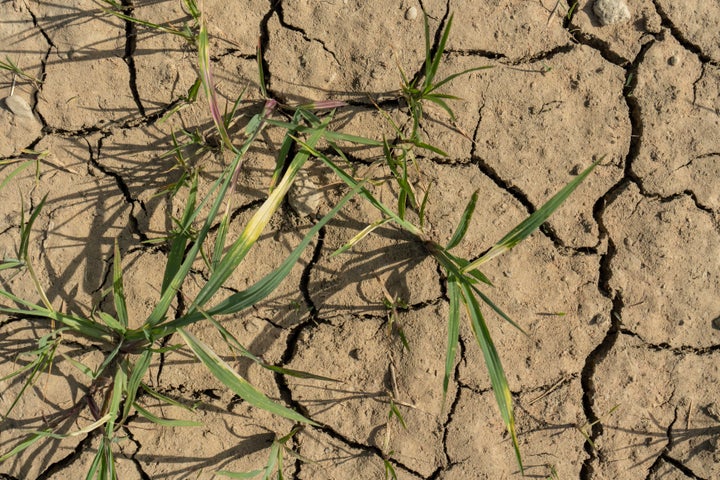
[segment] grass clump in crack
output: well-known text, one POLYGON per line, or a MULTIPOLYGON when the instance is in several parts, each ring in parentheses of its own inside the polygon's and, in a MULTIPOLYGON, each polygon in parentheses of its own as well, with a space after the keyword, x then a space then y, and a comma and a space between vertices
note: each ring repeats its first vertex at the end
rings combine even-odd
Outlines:
MULTIPOLYGON (((452 253, 468 232, 480 193, 473 193, 450 240, 444 246, 430 240, 424 229, 425 210, 430 198, 430 188, 419 189, 408 176, 416 148, 444 156, 442 151, 419 137, 426 102, 434 103, 455 119, 448 102, 459 97, 437 91, 459 76, 488 67, 473 68, 436 80, 453 20, 450 16, 433 53, 427 17, 424 22, 426 55, 423 72, 410 81, 403 71, 401 94, 407 104, 412 130, 392 141, 368 139, 331 131, 332 112, 343 103, 330 101, 288 108, 269 98, 262 111, 247 121, 241 141, 232 138, 228 130, 238 103, 229 112, 221 113, 211 74, 207 29, 193 0, 184 3, 197 23, 197 33, 191 26, 176 30, 132 18, 123 5, 106 0, 113 15, 168 34, 179 35, 198 48, 198 80, 187 95, 191 102, 202 88, 222 148, 232 153, 233 159, 211 185, 207 196, 199 197, 200 176, 180 158, 179 165, 185 171, 180 181, 165 190, 172 195, 185 186, 190 190, 182 214, 168 236, 167 259, 157 302, 139 327, 131 328, 125 294, 120 247, 115 243, 111 286, 114 314, 98 310, 87 316, 68 314, 50 304, 30 261, 29 238, 46 199, 34 207, 28 219, 22 214, 17 258, 3 260, 0 270, 24 269, 28 272, 41 300, 39 305, 4 290, 0 292, 6 303, 0 306, 0 312, 13 316, 43 320, 49 332, 38 340, 30 362, 3 380, 25 375, 20 392, 3 416, 7 417, 41 372, 51 365, 65 336, 79 336, 89 340, 104 354, 102 363, 94 368, 64 356, 87 380, 87 393, 68 414, 76 415, 87 405, 93 421, 70 433, 58 433, 58 420, 31 434, 0 458, 3 462, 45 438, 63 438, 100 431, 100 441, 86 478, 116 479, 114 446, 120 431, 135 414, 159 425, 182 426, 197 425, 190 421, 159 418, 140 405, 137 398, 144 393, 177 405, 145 382, 153 357, 181 345, 165 345, 170 338, 179 338, 215 378, 249 404, 301 424, 317 425, 300 413, 273 401, 245 380, 211 348, 185 328, 200 321, 213 325, 231 350, 276 373, 329 380, 328 378, 271 365, 246 349, 218 319, 248 309, 273 292, 291 270, 313 238, 356 194, 376 208, 379 217, 333 254, 342 254, 382 225, 391 224, 413 236, 444 271, 449 308, 443 396, 447 393, 458 347, 460 318, 465 316, 482 351, 499 410, 511 438, 518 463, 522 468, 511 395, 499 355, 488 331, 482 305, 520 329, 481 289, 493 284, 478 268, 494 257, 508 251, 536 230, 565 200, 598 163, 594 163, 477 259, 463 258, 452 253), (330 168, 349 189, 339 202, 308 231, 299 244, 276 269, 250 287, 218 299, 228 278, 241 264, 282 202, 297 175, 310 158, 315 158, 330 168), (245 155, 267 127, 285 130, 269 185, 269 194, 234 242, 228 239, 232 192, 245 155), (356 179, 345 167, 351 163, 338 145, 344 142, 380 147, 398 192, 396 208, 388 207, 373 194, 363 179, 356 179), (185 310, 171 319, 170 306, 180 293, 196 259, 204 259, 211 272, 185 310), (277 120, 272 116, 280 107, 288 111, 289 120, 277 120), (408 209, 416 211, 418 222, 409 221, 408 209), (215 244, 210 247, 209 232, 216 231, 215 244)), ((221 470, 222 475, 246 477, 263 474, 267 478, 276 470, 281 477, 283 452, 293 454, 286 444, 298 431, 294 430, 274 442, 266 469, 241 474, 221 470)), ((397 391, 389 395, 388 425, 393 419, 405 427, 397 391)), ((386 476, 395 478, 388 434, 384 459, 386 476)), ((387 295, 386 304, 393 323, 402 302, 387 295)), ((408 342, 400 325, 394 325, 405 346, 408 342)), ((266 95, 260 67, 261 91, 266 95)), ((175 151, 182 151, 175 140, 175 151)))

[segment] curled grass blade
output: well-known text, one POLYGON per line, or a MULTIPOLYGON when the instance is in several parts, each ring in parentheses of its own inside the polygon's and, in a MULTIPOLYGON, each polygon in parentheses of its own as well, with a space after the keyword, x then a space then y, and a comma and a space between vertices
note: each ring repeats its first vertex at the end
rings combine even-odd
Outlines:
MULTIPOLYGON (((319 221, 312 227, 298 245, 279 267, 245 290, 231 295, 207 311, 207 315, 216 316, 236 313, 250 307, 260 301, 275 290, 282 280, 288 275, 299 259, 303 252, 320 229, 337 214, 342 207, 362 189, 362 184, 358 184, 354 189, 349 192, 319 221)), ((180 327, 188 325, 204 318, 201 312, 190 313, 179 318, 168 322, 158 327, 156 333, 157 339, 170 334, 180 327)))

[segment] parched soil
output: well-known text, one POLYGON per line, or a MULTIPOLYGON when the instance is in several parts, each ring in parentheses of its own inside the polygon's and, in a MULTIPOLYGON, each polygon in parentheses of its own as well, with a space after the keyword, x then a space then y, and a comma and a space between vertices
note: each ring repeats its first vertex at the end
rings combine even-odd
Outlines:
MULTIPOLYGON (((475 66, 492 66, 458 78, 442 90, 463 98, 451 103, 458 118, 453 123, 441 109, 429 109, 421 135, 450 156, 418 152, 416 182, 432 187, 426 214, 428 236, 442 243, 450 238, 473 191, 480 191, 476 216, 457 254, 476 258, 596 158, 601 164, 542 229, 512 251, 490 263, 485 272, 496 286, 485 292, 525 330, 525 335, 487 309, 487 318, 512 389, 525 474, 532 479, 720 479, 720 30, 720 3, 632 0, 628 22, 603 26, 595 16, 592 2, 512 1, 249 0, 240 2, 205 1, 212 65, 222 106, 244 93, 238 113, 248 118, 262 109, 256 59, 258 41, 262 48, 268 92, 286 104, 338 98, 351 104, 339 110, 332 128, 377 139, 394 135, 388 116, 402 126, 410 119, 398 95, 401 68, 410 77, 424 68, 423 7, 434 33, 455 16, 439 78, 475 66)), ((287 445, 303 457, 285 456, 286 479, 384 479, 386 458, 400 479, 520 479, 511 443, 498 412, 481 351, 467 323, 462 323, 457 363, 446 400, 442 397, 448 304, 443 276, 421 245, 391 227, 380 228, 344 255, 329 255, 380 216, 372 207, 357 198, 320 232, 281 287, 250 311, 223 323, 252 352, 268 362, 333 378, 336 382, 277 376, 232 355, 211 326, 200 322, 191 329, 268 396, 303 412, 322 426, 302 428, 287 445), (391 329, 385 293, 402 303, 391 329), (388 416, 392 397, 407 426, 388 416), (403 331, 410 348, 404 348, 396 327, 403 331)), ((4 179, 24 161, 38 158, 0 189, 0 250, 6 259, 16 254, 21 217, 48 195, 30 241, 31 258, 50 302, 58 309, 87 316, 94 309, 113 309, 107 293, 116 239, 122 253, 131 321, 142 322, 158 299, 166 253, 146 240, 165 236, 182 212, 182 201, 157 192, 178 179, 170 134, 184 130, 208 137, 213 127, 204 98, 165 119, 196 80, 196 52, 184 39, 102 13, 99 1, 0 0, 0 62, 9 58, 42 84, 18 78, 13 92, 33 109, 27 113, 0 99, 0 176, 4 179)), ((196 409, 192 412, 143 396, 140 402, 155 415, 202 422, 200 427, 159 427, 135 415, 115 446, 119 479, 213 478, 217 470, 248 471, 264 467, 272 440, 290 432, 293 423, 252 407, 221 386, 184 348, 159 356, 146 381, 163 394, 196 409)), ((67 358, 98 366, 101 353, 68 335, 55 362, 0 423, 0 455, 9 451, 28 433, 60 420, 59 432, 72 433, 94 421, 87 408, 76 408, 89 383, 67 358)), ((318 162, 307 166, 299 199, 284 204, 253 251, 227 283, 226 291, 245 289, 281 263, 321 214, 339 198, 339 181, 318 162)), ((49 439, 0 464, 2 479, 83 479, 98 448, 99 435, 93 432, 61 439, 49 439)), ((229 238, 235 238, 265 195, 283 133, 269 130, 248 155, 238 181, 229 238)), ((0 379, 22 366, 49 325, 22 315, 0 317, 0 379)), ((191 20, 178 0, 126 0, 127 13, 150 22, 178 27, 191 20)), ((380 149, 350 147, 347 153, 360 175, 384 175, 380 149)), ((24 299, 40 302, 29 276, 2 272, 1 287, 24 299)), ((213 180, 228 159, 211 150, 193 157, 205 180, 213 180)), ((0 411, 4 414, 23 386, 22 376, 0 381, 0 411)), ((9 97, 13 75, 0 69, 0 97, 9 97)), ((198 287, 192 278, 181 292, 190 299, 198 287)), ((200 262, 191 276, 198 281, 207 273, 200 262)), ((389 188, 380 192, 389 202, 395 193, 389 188)), ((230 134, 240 135, 243 119, 230 134)))

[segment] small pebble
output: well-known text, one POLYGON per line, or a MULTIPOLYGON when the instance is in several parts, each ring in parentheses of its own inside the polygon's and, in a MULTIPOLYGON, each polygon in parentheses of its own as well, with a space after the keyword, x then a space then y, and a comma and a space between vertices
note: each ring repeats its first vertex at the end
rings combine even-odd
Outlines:
POLYGON ((624 0, 596 0, 593 6, 593 11, 602 25, 610 25, 625 22, 631 18, 630 12, 628 7, 624 0))
POLYGON ((415 20, 417 18, 418 12, 417 13, 417 8, 413 6, 413 7, 408 8, 405 13, 405 19, 409 21, 415 20))
POLYGON ((716 330, 720 330, 720 317, 717 317, 713 319, 711 323, 713 328, 716 330))
POLYGON ((12 113, 17 117, 34 118, 31 107, 25 99, 20 96, 16 95, 12 95, 4 99, 5 104, 12 113))
POLYGON ((670 57, 669 56, 668 63, 670 66, 674 66, 678 64, 679 62, 679 57, 676 55, 674 55, 670 57))

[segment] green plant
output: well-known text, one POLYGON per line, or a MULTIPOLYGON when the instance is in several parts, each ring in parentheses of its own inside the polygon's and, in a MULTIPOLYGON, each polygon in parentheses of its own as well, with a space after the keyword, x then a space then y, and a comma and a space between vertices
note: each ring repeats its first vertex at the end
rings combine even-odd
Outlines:
POLYGON ((311 462, 310 460, 303 457, 287 446, 288 441, 301 429, 297 426, 288 434, 278 439, 275 439, 271 445, 267 463, 264 469, 256 470, 248 472, 234 472, 222 470, 216 472, 217 474, 236 479, 247 479, 256 477, 262 474, 262 480, 270 480, 274 472, 276 473, 275 479, 280 480, 284 480, 283 469, 284 455, 287 454, 293 457, 298 458, 305 462, 311 462))
MULTIPOLYGON (((521 327, 507 315, 479 288, 483 285, 492 286, 491 282, 478 268, 488 261, 516 246, 542 225, 592 171, 603 158, 589 166, 533 213, 509 232, 487 251, 475 260, 458 257, 450 251, 461 243, 469 227, 478 199, 478 192, 473 193, 452 236, 446 245, 441 245, 429 239, 423 229, 425 207, 429 197, 429 187, 425 189, 422 202, 416 202, 415 189, 408 179, 408 162, 410 149, 400 148, 400 154, 395 156, 390 145, 386 140, 383 145, 385 159, 397 185, 398 198, 396 211, 378 200, 368 188, 364 187, 328 155, 304 144, 304 148, 315 157, 319 158, 353 189, 360 189, 361 195, 378 210, 380 218, 369 225, 333 254, 338 255, 348 250, 381 225, 392 224, 415 237, 438 263, 444 272, 450 309, 448 320, 448 338, 443 386, 443 396, 447 394, 459 342, 459 326, 462 310, 466 314, 472 331, 483 353, 498 407, 512 441, 519 467, 523 468, 517 436, 511 395, 502 365, 481 309, 482 302, 503 319, 524 333, 521 327), (417 225, 408 220, 406 213, 408 206, 417 210, 419 220, 417 225)), ((448 19, 435 54, 431 55, 428 21, 425 15, 426 52, 424 81, 421 87, 403 77, 405 85, 403 92, 410 106, 413 128, 410 141, 412 145, 443 154, 437 147, 419 141, 417 136, 418 128, 422 121, 423 103, 428 101, 438 104, 454 118, 453 112, 445 100, 458 98, 452 95, 433 93, 437 88, 462 75, 485 67, 469 69, 449 76, 437 83, 433 82, 449 33, 452 17, 448 19)), ((330 149, 336 154, 347 161, 342 151, 335 142, 329 141, 330 149)), ((402 144, 406 139, 400 138, 402 144)))
MULTIPOLYGON (((440 149, 419 138, 426 102, 437 104, 454 119, 454 114, 447 101, 459 98, 437 90, 457 77, 486 67, 471 68, 435 81, 453 20, 450 15, 434 53, 431 48, 428 19, 424 20, 426 55, 423 76, 410 81, 402 71, 402 95, 408 105, 412 127, 409 137, 400 133, 393 143, 354 136, 330 130, 334 111, 342 102, 329 101, 297 106, 281 105, 269 98, 262 112, 249 119, 239 140, 228 133, 240 99, 221 114, 211 72, 207 28, 193 0, 184 0, 198 26, 179 29, 140 21, 128 15, 127 7, 110 0, 102 0, 112 7, 107 13, 163 32, 181 36, 198 48, 198 79, 186 96, 193 101, 202 87, 221 147, 235 156, 211 185, 206 196, 199 199, 199 174, 182 156, 183 145, 204 143, 199 134, 185 132, 187 143, 174 142, 173 153, 182 178, 162 191, 172 195, 187 187, 188 195, 182 215, 174 220, 175 227, 167 236, 167 260, 157 303, 139 327, 132 328, 126 303, 120 247, 114 247, 111 294, 115 312, 95 311, 86 316, 69 314, 52 307, 35 273, 28 250, 33 225, 44 205, 44 200, 34 208, 27 221, 21 213, 20 243, 16 259, 3 260, 0 270, 25 269, 30 276, 41 299, 41 306, 0 289, 0 295, 15 306, 0 306, 0 313, 46 319, 49 333, 39 338, 37 349, 29 353, 33 360, 10 376, 27 375, 19 395, 6 413, 6 417, 26 390, 53 361, 64 337, 77 335, 89 340, 103 352, 104 360, 95 369, 64 356, 89 382, 88 394, 69 412, 76 415, 86 403, 95 421, 69 434, 57 433, 57 422, 33 433, 0 458, 6 460, 44 438, 62 438, 97 430, 103 433, 87 477, 116 478, 113 446, 119 431, 135 413, 159 425, 195 425, 189 421, 158 418, 137 402, 143 393, 172 404, 171 400, 151 388, 144 380, 154 356, 182 345, 166 345, 167 339, 179 337, 209 372, 228 388, 251 405, 303 424, 315 425, 312 420, 266 397, 223 361, 217 353, 185 328, 200 321, 213 325, 230 350, 273 372, 309 378, 330 379, 269 364, 246 349, 217 319, 250 308, 275 290, 294 266, 315 235, 357 194, 376 208, 379 217, 333 254, 342 254, 382 225, 391 225, 411 235, 438 264, 444 273, 449 309, 443 396, 447 394, 457 353, 460 320, 464 312, 476 340, 483 353, 500 413, 512 440, 518 464, 522 468, 511 395, 501 362, 485 320, 481 304, 520 329, 480 288, 493 285, 479 269, 487 261, 513 248, 539 227, 592 171, 596 161, 477 259, 463 258, 452 253, 467 233, 480 195, 473 192, 449 241, 443 246, 432 240, 425 230, 425 213, 432 189, 413 184, 410 173, 416 166, 414 148, 444 155, 440 149), (241 264, 280 205, 299 171, 312 156, 327 166, 349 189, 339 202, 308 231, 299 244, 275 270, 245 290, 216 299, 232 272, 241 264), (269 193, 236 240, 228 241, 228 227, 232 211, 230 196, 245 155, 266 127, 285 131, 268 187, 269 193), (395 208, 389 207, 372 194, 372 179, 357 179, 346 169, 349 162, 339 144, 345 142, 383 148, 384 159, 399 192, 395 208), (170 308, 198 258, 207 263, 209 275, 183 312, 171 319, 170 308), (282 120, 272 117, 281 108, 288 117, 282 120), (416 223, 406 212, 417 212, 416 223), (214 243, 209 240, 210 231, 215 231, 214 243)), ((277 465, 278 478, 282 478, 282 452, 290 452, 284 445, 298 430, 274 442, 267 468, 246 474, 220 472, 239 479, 262 474, 268 479, 277 465)), ((390 326, 397 325, 397 311, 404 303, 385 292, 390 326)), ((388 424, 394 417, 404 426, 396 391, 391 394, 388 424)), ((388 440, 384 460, 386 477, 395 477, 388 440)), ((258 60, 261 92, 266 93, 258 48, 258 60)), ((397 329, 405 346, 409 346, 402 329, 397 329)))
POLYGON ((431 38, 429 28, 428 16, 424 13, 425 51, 425 59, 423 75, 410 81, 404 72, 400 70, 403 82, 402 89, 402 94, 407 103, 413 123, 409 141, 415 144, 427 148, 431 146, 422 143, 419 137, 419 126, 423 119, 424 106, 425 102, 432 102, 447 112, 451 119, 455 121, 455 116, 446 101, 460 99, 456 96, 437 92, 439 88, 458 77, 472 72, 490 68, 486 66, 472 68, 452 74, 439 81, 435 80, 445 49, 454 15, 450 15, 435 52, 431 52, 431 38))
MULTIPOLYGON (((22 390, 3 416, 8 416, 26 389, 36 381, 38 374, 53 362, 62 339, 68 336, 80 336, 94 344, 105 355, 102 364, 93 368, 69 357, 65 357, 89 382, 87 393, 68 414, 77 415, 86 405, 95 421, 71 433, 57 433, 58 421, 51 422, 45 429, 31 433, 11 450, 0 457, 1 462, 21 452, 43 438, 63 438, 97 430, 103 432, 87 477, 116 478, 113 445, 120 429, 134 412, 156 424, 180 426, 196 424, 192 422, 157 418, 137 403, 139 392, 145 392, 159 399, 165 399, 143 380, 154 356, 180 346, 163 346, 165 340, 177 334, 212 375, 249 404, 297 422, 315 424, 300 413, 272 401, 246 381, 214 351, 184 327, 201 321, 213 324, 231 349, 270 371, 309 378, 325 378, 268 364, 248 351, 215 318, 236 313, 252 306, 273 291, 288 274, 314 236, 356 193, 357 189, 350 191, 312 228, 284 262, 268 275, 245 290, 228 295, 211 306, 207 306, 256 242, 273 214, 280 206, 295 177, 310 156, 305 150, 291 156, 284 150, 280 161, 286 166, 273 190, 251 218, 240 236, 232 242, 226 242, 230 211, 228 194, 243 157, 263 129, 269 125, 277 103, 268 100, 263 111, 249 120, 241 146, 235 147, 225 132, 224 145, 235 154, 234 159, 212 184, 206 197, 198 198, 198 172, 188 174, 189 193, 184 211, 169 236, 169 250, 159 297, 153 310, 139 327, 132 329, 125 297, 121 253, 117 242, 114 249, 111 294, 115 313, 95 311, 86 316, 69 314, 55 308, 48 299, 36 274, 28 250, 33 224, 43 209, 45 198, 36 206, 27 220, 21 218, 21 239, 16 258, 3 260, 0 269, 23 269, 28 272, 42 301, 40 305, 18 297, 6 290, 0 290, 0 296, 15 306, 0 305, 0 313, 45 319, 50 333, 38 339, 38 348, 28 354, 35 359, 7 378, 27 373, 22 390), (220 218, 214 246, 209 251, 210 276, 184 312, 173 319, 169 314, 169 309, 196 260, 202 256, 210 232, 220 218), (204 218, 199 217, 206 207, 209 211, 204 218)), ((227 125, 220 115, 213 92, 207 52, 207 34, 203 24, 199 36, 199 64, 204 87, 216 128, 221 131, 227 125)), ((321 122, 308 129, 292 123, 288 130, 302 133, 309 147, 326 138, 349 140, 346 136, 329 132, 327 127, 333 117, 331 111, 321 122)), ((298 119, 317 116, 298 107, 298 119)))

